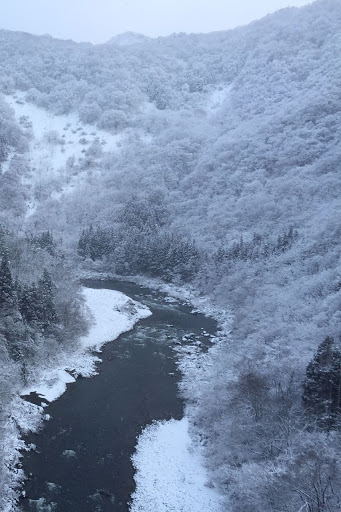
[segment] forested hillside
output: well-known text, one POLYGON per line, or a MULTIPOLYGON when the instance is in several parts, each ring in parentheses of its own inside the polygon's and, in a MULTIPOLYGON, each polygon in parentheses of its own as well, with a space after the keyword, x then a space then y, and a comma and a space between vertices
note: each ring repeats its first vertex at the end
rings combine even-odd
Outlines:
POLYGON ((85 326, 74 302, 77 290, 69 285, 79 266, 125 276, 141 275, 180 285, 191 284, 195 293, 209 296, 217 311, 231 310, 234 324, 193 374, 185 376, 182 390, 189 402, 193 426, 203 438, 212 481, 225 495, 229 509, 238 512, 337 511, 341 501, 340 426, 341 213, 340 146, 341 104, 341 3, 337 0, 319 0, 303 8, 286 9, 237 30, 201 35, 180 34, 158 39, 139 38, 126 44, 90 45, 0 30, 0 89, 3 93, 0 127, 1 197, 1 247, 0 293, 7 294, 1 303, 1 364, 4 369, 2 386, 7 389, 7 374, 25 380, 39 360, 52 357, 57 345, 63 347, 66 339, 75 339, 85 326), (47 130, 37 136, 37 126, 44 121, 47 130), (20 359, 27 350, 30 354, 28 366, 20 359), (13 328, 19 333, 13 345, 13 328))
POLYGON ((17 122, 13 112, 3 99, 1 99, 0 144, 1 175, 0 206, 0 389, 1 396, 0 411, 0 431, 1 435, 0 458, 0 511, 10 510, 17 497, 16 486, 21 481, 21 473, 16 466, 18 462, 19 450, 23 445, 17 438, 20 433, 38 427, 39 415, 18 397, 25 387, 34 382, 40 372, 54 364, 63 352, 70 353, 77 344, 79 336, 87 330, 87 323, 82 310, 83 301, 70 264, 64 254, 60 238, 55 239, 51 231, 26 231, 25 224, 29 195, 28 177, 32 171, 29 157, 30 135, 23 127, 23 121, 17 122))

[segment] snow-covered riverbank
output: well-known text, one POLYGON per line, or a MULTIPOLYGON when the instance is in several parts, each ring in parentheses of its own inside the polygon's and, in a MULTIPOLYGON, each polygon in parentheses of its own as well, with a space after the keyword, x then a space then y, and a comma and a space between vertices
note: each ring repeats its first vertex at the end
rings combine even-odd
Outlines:
POLYGON ((177 286, 173 284, 167 284, 159 280, 140 276, 132 276, 131 280, 149 288, 163 292, 167 295, 166 302, 178 301, 193 307, 193 313, 201 313, 216 320, 219 326, 219 335, 215 338, 211 338, 212 346, 206 353, 196 343, 184 346, 178 345, 172 349, 176 352, 177 365, 183 375, 179 385, 180 390, 186 401, 185 416, 180 422, 175 420, 156 422, 146 427, 137 440, 136 451, 132 458, 136 473, 135 478, 136 490, 132 497, 131 512, 148 512, 153 509, 162 512, 179 512, 184 511, 199 512, 206 510, 213 512, 221 512, 226 509, 226 500, 210 482, 209 474, 205 466, 204 451, 195 428, 191 427, 191 423, 210 373, 213 359, 219 354, 221 344, 230 339, 230 331, 233 319, 231 312, 217 307, 212 302, 209 297, 199 296, 191 286, 177 286))
POLYGON ((100 360, 92 351, 100 351, 102 345, 107 342, 116 339, 119 335, 132 329, 136 322, 151 315, 150 309, 134 301, 122 293, 114 290, 83 288, 83 293, 86 299, 86 305, 93 319, 91 327, 87 335, 81 338, 78 349, 71 354, 63 354, 58 364, 53 368, 47 368, 42 371, 37 381, 22 391, 21 395, 27 395, 34 392, 50 402, 56 399, 65 392, 67 384, 74 382, 77 376, 89 377, 96 374, 96 365, 100 360))
POLYGON ((137 472, 135 478, 137 488, 132 497, 131 512, 148 512, 152 510, 160 512, 183 511, 200 512, 204 511, 217 512, 222 512, 223 502, 222 498, 216 490, 209 486, 208 476, 204 466, 204 462, 200 450, 200 445, 194 442, 189 433, 189 419, 185 417, 180 421, 173 420, 155 423, 146 428, 138 439, 137 450, 132 459, 137 472))
POLYGON ((35 382, 21 391, 21 395, 27 395, 32 392, 37 393, 42 399, 42 406, 32 404, 17 396, 13 399, 7 422, 2 429, 2 440, 6 454, 5 467, 7 484, 4 495, 0 497, 0 512, 14 512, 16 508, 15 504, 17 495, 15 490, 24 479, 23 473, 18 467, 21 457, 20 450, 29 449, 21 438, 22 434, 38 430, 44 420, 48 420, 49 416, 44 409, 46 402, 55 400, 65 392, 68 384, 74 382, 77 376, 89 377, 97 373, 96 365, 100 360, 93 351, 99 351, 102 345, 107 342, 116 339, 119 335, 132 329, 139 320, 147 317, 152 314, 149 309, 120 292, 110 290, 83 288, 86 301, 86 305, 92 318, 92 326, 87 335, 82 338, 76 350, 68 354, 61 354, 60 358, 53 367, 42 368, 37 377, 35 382))

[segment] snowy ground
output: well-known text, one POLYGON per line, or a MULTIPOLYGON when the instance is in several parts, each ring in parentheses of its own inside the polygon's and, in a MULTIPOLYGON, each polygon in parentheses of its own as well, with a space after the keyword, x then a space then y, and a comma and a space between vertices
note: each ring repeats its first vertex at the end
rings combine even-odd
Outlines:
POLYGON ((151 315, 150 310, 145 306, 134 301, 122 293, 114 290, 84 288, 83 292, 86 298, 86 302, 92 313, 95 317, 95 321, 88 335, 81 339, 81 343, 84 348, 92 348, 99 349, 102 344, 108 340, 115 339, 122 333, 132 329, 135 323, 140 319, 145 318, 151 315))
MULTIPOLYGON (((7 96, 6 101, 14 109, 16 119, 23 129, 31 134, 29 153, 29 163, 31 170, 31 176, 24 179, 27 190, 33 191, 28 206, 27 218, 33 215, 37 209, 38 203, 34 197, 34 192, 37 187, 46 188, 44 184, 53 180, 58 184, 58 189, 51 192, 51 198, 58 200, 64 195, 72 192, 79 185, 87 171, 73 175, 66 163, 74 158, 74 165, 84 158, 90 145, 96 141, 105 152, 117 152, 124 137, 122 133, 114 135, 91 125, 80 123, 76 114, 56 115, 25 101, 25 93, 18 92, 12 96, 7 96)), ((8 158, 8 166, 11 159, 8 158)))
POLYGON ((138 439, 137 450, 132 459, 137 472, 135 478, 137 487, 135 492, 132 496, 131 512, 148 512, 152 511, 163 512, 223 512, 222 498, 217 491, 209 486, 207 475, 200 452, 200 446, 194 444, 189 434, 188 427, 188 420, 185 416, 181 421, 173 420, 155 423, 147 427, 138 439))
POLYGON ((44 399, 50 402, 55 400, 64 393, 68 384, 74 382, 77 375, 88 377, 96 373, 95 365, 99 360, 97 356, 93 354, 91 350, 99 351, 102 345, 107 342, 115 339, 124 332, 131 330, 138 320, 148 317, 151 313, 148 308, 134 301, 122 293, 114 290, 83 288, 83 293, 86 299, 86 304, 93 318, 93 323, 88 334, 81 339, 79 349, 70 356, 69 354, 62 359, 57 367, 45 369, 34 384, 22 390, 22 396, 35 392, 44 399))
POLYGON ((32 164, 36 163, 39 167, 45 159, 50 169, 58 170, 58 167, 64 166, 69 156, 74 156, 78 158, 83 156, 82 150, 87 148, 94 140, 98 139, 105 151, 116 151, 119 147, 122 138, 122 134, 115 135, 99 129, 92 125, 81 123, 76 114, 56 115, 31 103, 26 102, 24 93, 18 92, 12 96, 7 96, 6 100, 14 110, 18 122, 25 130, 26 126, 33 134, 31 157, 32 164), (47 136, 51 132, 56 132, 59 138, 59 142, 52 143, 47 143, 47 136), (79 142, 84 138, 86 143, 79 142))
POLYGON ((232 85, 225 86, 215 89, 209 94, 207 102, 205 106, 206 113, 209 115, 215 114, 220 111, 223 105, 225 104, 225 107, 230 98, 230 94, 232 89, 232 85))

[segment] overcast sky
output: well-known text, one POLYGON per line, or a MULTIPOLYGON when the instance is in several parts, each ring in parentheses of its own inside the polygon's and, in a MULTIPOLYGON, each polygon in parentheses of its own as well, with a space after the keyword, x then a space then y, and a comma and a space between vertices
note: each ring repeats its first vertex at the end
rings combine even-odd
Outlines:
POLYGON ((19 30, 39 34, 48 33, 55 37, 80 41, 90 41, 94 43, 104 42, 114 35, 128 31, 140 32, 150 36, 168 35, 174 32, 207 32, 217 30, 222 30, 245 24, 284 7, 291 6, 301 6, 311 2, 311 0, 0 0, 0 27, 12 30, 19 30))

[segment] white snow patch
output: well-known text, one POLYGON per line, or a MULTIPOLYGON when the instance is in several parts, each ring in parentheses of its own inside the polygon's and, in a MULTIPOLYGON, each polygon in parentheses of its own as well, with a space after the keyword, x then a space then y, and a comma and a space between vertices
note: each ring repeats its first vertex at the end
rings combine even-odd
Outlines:
POLYGON ((41 425, 44 415, 44 410, 42 406, 39 406, 26 401, 19 397, 15 397, 12 402, 11 407, 11 418, 15 423, 15 424, 23 433, 27 433, 37 431, 41 425))
POLYGON ((210 95, 207 102, 206 109, 208 113, 214 113, 220 109, 225 101, 227 100, 232 89, 232 85, 230 83, 230 85, 213 90, 210 95))
POLYGON ((209 485, 200 450, 200 445, 194 444, 189 434, 189 425, 188 420, 185 416, 180 422, 173 419, 169 421, 153 423, 144 430, 138 439, 136 452, 132 457, 133 464, 137 471, 135 476, 136 490, 132 496, 131 512, 150 512, 151 510, 159 512, 200 512, 204 511, 217 512, 223 512, 223 499, 219 493, 209 485))
POLYGON ((13 150, 11 151, 10 151, 5 162, 2 162, 1 167, 0 173, 4 174, 7 172, 8 172, 11 161, 13 157, 17 153, 13 150))
POLYGON ((50 402, 54 401, 58 398, 65 392, 67 387, 66 385, 75 381, 75 378, 71 376, 68 372, 62 369, 56 369, 54 370, 44 370, 40 377, 39 382, 38 382, 31 386, 26 387, 22 390, 21 395, 25 396, 33 392, 37 393, 40 397, 44 398, 50 402))
MULTIPOLYGON (((65 134, 65 145, 64 143, 65 154, 52 147, 52 155, 56 165, 65 163, 69 155, 82 156, 81 150, 88 147, 95 138, 99 138, 104 144, 105 151, 116 151, 119 147, 122 138, 122 134, 112 134, 106 131, 96 128, 96 126, 80 122, 76 113, 61 115, 56 115, 25 100, 25 93, 18 92, 13 96, 8 96, 6 100, 14 110, 19 123, 22 116, 26 116, 28 121, 32 124, 32 130, 34 138, 33 145, 34 149, 42 150, 41 145, 46 147, 46 135, 50 132, 57 132, 61 139, 65 134), (82 144, 78 142, 83 136, 88 142, 88 144, 82 144)), ((48 153, 51 155, 51 146, 48 153)))
POLYGON ((83 292, 86 298, 86 302, 95 320, 87 336, 81 338, 81 344, 83 348, 93 348, 98 350, 103 343, 116 339, 119 335, 132 329, 136 322, 151 315, 150 310, 145 306, 133 300, 122 293, 114 290, 84 288, 83 292))
POLYGON ((44 498, 40 498, 37 500, 29 500, 30 505, 30 509, 35 511, 38 512, 52 512, 56 510, 57 506, 57 504, 53 503, 54 502, 48 504, 44 498))
MULTIPOLYGON (((9 96, 5 99, 14 110, 18 122, 31 136, 29 147, 29 162, 31 170, 31 175, 24 178, 23 182, 27 189, 32 191, 32 197, 28 202, 27 219, 36 212, 37 204, 34 194, 36 188, 46 188, 46 184, 54 180, 57 190, 51 191, 51 198, 59 200, 61 196, 71 193, 88 173, 84 171, 74 175, 70 175, 70 170, 67 169, 67 160, 74 157, 76 163, 85 156, 85 152, 96 139, 102 146, 104 151, 114 152, 118 151, 125 136, 123 133, 111 134, 92 125, 81 123, 75 113, 64 115, 56 115, 25 101, 25 93, 18 92, 13 96, 9 96)), ((3 173, 7 170, 10 160, 8 159, 7 167, 3 165, 3 173)))

